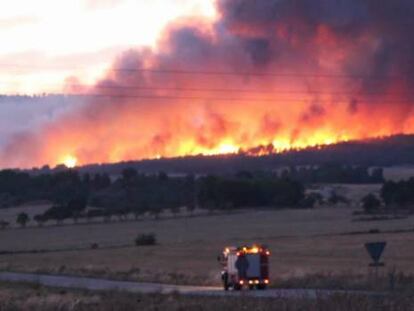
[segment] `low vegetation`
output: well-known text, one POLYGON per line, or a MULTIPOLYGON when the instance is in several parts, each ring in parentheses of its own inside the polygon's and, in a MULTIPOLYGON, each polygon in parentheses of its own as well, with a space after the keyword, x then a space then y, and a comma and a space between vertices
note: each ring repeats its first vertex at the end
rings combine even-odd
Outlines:
POLYGON ((303 183, 335 183, 358 184, 384 183, 383 168, 375 168, 370 171, 369 167, 366 166, 342 165, 335 163, 328 163, 323 165, 313 166, 292 166, 288 169, 282 170, 282 176, 288 178, 299 181, 303 183))
POLYGON ((401 213, 410 214, 414 213, 414 177, 409 179, 396 182, 392 181, 388 181, 383 184, 380 193, 380 197, 372 193, 368 194, 361 199, 361 204, 365 214, 394 214, 401 213))
POLYGON ((75 224, 81 219, 92 221, 97 218, 107 222, 117 219, 121 221, 127 219, 131 214, 136 220, 144 215, 151 215, 154 219, 158 219, 161 213, 167 211, 174 216, 178 214, 183 207, 191 214, 198 207, 212 212, 219 211, 230 211, 242 208, 266 208, 277 209, 289 207, 312 207, 315 202, 315 198, 306 196, 303 184, 285 176, 279 176, 275 173, 260 173, 240 172, 234 175, 224 176, 205 176, 196 178, 192 175, 177 177, 170 177, 164 173, 152 175, 140 174, 134 169, 126 168, 120 176, 112 181, 107 174, 81 175, 77 170, 66 170, 48 174, 32 175, 23 172, 7 170, 0 172, 0 205, 6 207, 34 200, 44 200, 52 202, 52 206, 41 214, 33 215, 31 219, 26 213, 22 212, 17 216, 16 221, 19 226, 24 227, 31 221, 41 227, 48 222, 53 222, 58 225, 71 218, 75 224))
POLYGON ((149 246, 157 244, 155 234, 151 233, 149 234, 141 234, 136 237, 135 241, 134 241, 136 246, 149 246))
POLYGON ((351 272, 338 274, 332 273, 310 273, 306 275, 293 277, 282 279, 274 286, 278 288, 296 289, 294 288, 317 289, 347 290, 362 291, 366 291, 382 293, 391 293, 395 292, 402 293, 414 293, 414 275, 405 273, 394 269, 385 269, 385 271, 380 271, 377 276, 374 268, 364 273, 356 274, 351 272))
POLYGON ((254 298, 246 296, 238 297, 217 297, 185 296, 175 293, 167 295, 157 294, 131 294, 114 291, 108 292, 93 292, 77 290, 54 289, 38 286, 19 284, 0 283, 0 311, 13 311, 17 310, 26 311, 50 311, 54 310, 69 311, 76 311, 151 310, 162 310, 171 311, 188 310, 192 311, 233 310, 286 311, 290 310, 325 311, 335 310, 340 311, 376 311, 380 310, 395 311, 407 311, 412 310, 414 302, 413 297, 409 295, 372 296, 349 294, 338 294, 327 297, 321 294, 315 299, 308 299, 303 297, 289 298, 254 298))
POLYGON ((408 209, 410 212, 414 212, 414 178, 410 178, 410 179, 397 182, 391 181, 385 182, 381 190, 381 196, 383 200, 387 207, 391 208, 396 207, 408 209))

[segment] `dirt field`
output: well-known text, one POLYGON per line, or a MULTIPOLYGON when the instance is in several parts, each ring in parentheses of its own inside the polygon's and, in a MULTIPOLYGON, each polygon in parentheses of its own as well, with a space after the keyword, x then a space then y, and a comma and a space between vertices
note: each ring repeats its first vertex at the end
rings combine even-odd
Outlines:
POLYGON ((272 281, 276 284, 292 277, 303 277, 310 274, 333 274, 337 275, 366 274, 369 259, 362 244, 369 241, 386 240, 388 244, 384 256, 388 269, 395 266, 399 271, 414 272, 414 251, 412 247, 414 240, 414 233, 344 234, 354 232, 409 230, 413 229, 412 218, 398 220, 369 222, 353 221, 351 208, 320 208, 312 210, 248 211, 236 214, 132 222, 121 222, 106 224, 84 224, 71 226, 0 230, 0 269, 20 271, 34 271, 112 277, 124 279, 180 283, 185 284, 218 284, 220 268, 216 261, 216 257, 224 246, 255 242, 268 244, 272 251, 271 262, 272 281), (138 233, 154 232, 160 245, 149 247, 135 247, 132 242, 138 233), (8 254, 3 252, 44 251, 43 253, 8 254), (92 243, 99 243, 99 249, 89 249, 92 243))

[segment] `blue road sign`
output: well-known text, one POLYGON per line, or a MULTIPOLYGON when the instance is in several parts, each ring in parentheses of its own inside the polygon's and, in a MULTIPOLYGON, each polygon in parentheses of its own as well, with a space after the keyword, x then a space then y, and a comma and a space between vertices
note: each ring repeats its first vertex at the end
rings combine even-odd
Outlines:
POLYGON ((374 242, 372 243, 366 243, 365 246, 369 254, 374 262, 374 264, 378 264, 382 254, 385 248, 386 244, 386 242, 374 242))

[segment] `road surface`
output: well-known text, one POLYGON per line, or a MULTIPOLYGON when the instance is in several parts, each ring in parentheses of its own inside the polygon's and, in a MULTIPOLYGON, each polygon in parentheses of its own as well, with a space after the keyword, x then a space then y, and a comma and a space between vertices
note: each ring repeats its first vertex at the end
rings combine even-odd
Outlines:
POLYGON ((345 291, 333 290, 294 289, 271 289, 260 291, 256 290, 230 291, 226 292, 220 287, 195 286, 181 285, 173 285, 152 283, 121 281, 83 277, 52 275, 36 274, 5 272, 0 272, 0 281, 33 283, 51 287, 80 289, 109 291, 112 290, 126 291, 136 293, 162 293, 166 294, 176 292, 185 295, 214 296, 234 296, 243 295, 255 297, 280 298, 305 298, 314 299, 318 297, 329 296, 335 294, 345 294, 350 292, 345 291))

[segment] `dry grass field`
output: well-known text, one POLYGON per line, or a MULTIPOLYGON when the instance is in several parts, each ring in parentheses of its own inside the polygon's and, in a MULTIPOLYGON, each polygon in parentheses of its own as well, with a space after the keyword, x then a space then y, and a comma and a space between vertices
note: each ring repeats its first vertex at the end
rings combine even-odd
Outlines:
POLYGON ((286 311, 291 310, 324 311, 375 311, 380 310, 401 311, 412 310, 413 298, 408 296, 394 296, 371 298, 366 296, 350 295, 338 295, 312 300, 300 298, 291 299, 275 298, 271 299, 242 297, 209 297, 183 296, 176 294, 167 295, 155 294, 131 294, 116 292, 93 292, 75 290, 53 289, 43 287, 20 284, 0 283, 0 311, 53 311, 57 310, 64 311, 78 311, 151 310, 180 311, 184 310, 195 311, 232 310, 286 311))
MULTIPOLYGON (((24 205, 17 207, 2 209, 0 209, 0 220, 2 220, 6 221, 10 223, 10 226, 17 226, 16 222, 16 218, 19 213, 23 212, 27 213, 31 220, 32 218, 33 220, 33 216, 37 214, 41 214, 45 211, 50 207, 50 204, 46 203, 38 203, 36 204, 30 204, 24 205)), ((33 221, 31 224, 34 225, 33 221)))
POLYGON ((215 259, 224 246, 257 242, 267 244, 272 251, 271 260, 271 268, 272 280, 275 285, 283 285, 292 278, 303 278, 317 274, 335 276, 363 275, 367 273, 369 258, 363 246, 365 242, 383 240, 388 242, 384 257, 388 267, 382 269, 383 273, 394 267, 399 271, 414 273, 414 232, 386 233, 393 231, 413 229, 413 218, 382 221, 354 221, 351 208, 324 208, 310 210, 244 211, 235 214, 189 217, 182 217, 157 220, 148 219, 139 221, 115 222, 107 224, 85 224, 60 226, 32 227, 24 229, 14 228, 0 231, 0 269, 6 270, 74 274, 137 280, 194 284, 219 284, 219 266, 215 259), (139 233, 155 232, 158 242, 157 246, 137 247, 133 245, 134 239, 139 233), (96 242, 100 247, 94 250, 89 247, 96 242), (371 230, 380 230, 378 234, 367 234, 371 230))
POLYGON ((349 200, 349 206, 355 207, 359 207, 362 198, 368 194, 371 193, 375 194, 379 197, 382 184, 317 184, 319 185, 314 185, 307 190, 307 192, 319 192, 327 200, 333 192, 344 197, 349 200))

